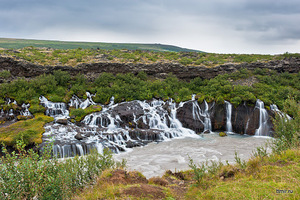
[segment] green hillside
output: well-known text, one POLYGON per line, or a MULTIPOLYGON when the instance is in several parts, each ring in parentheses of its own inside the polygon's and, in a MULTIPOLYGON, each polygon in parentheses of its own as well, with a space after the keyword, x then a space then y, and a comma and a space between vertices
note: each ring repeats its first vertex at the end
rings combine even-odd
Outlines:
POLYGON ((19 49, 30 46, 39 47, 48 47, 56 49, 75 49, 79 48, 86 49, 98 49, 96 48, 110 50, 117 49, 140 50, 160 51, 183 52, 201 52, 201 51, 183 48, 175 46, 170 45, 156 44, 149 44, 127 43, 114 43, 92 42, 69 42, 63 41, 41 40, 18 39, 4 38, 0 38, 0 48, 11 49, 19 49))

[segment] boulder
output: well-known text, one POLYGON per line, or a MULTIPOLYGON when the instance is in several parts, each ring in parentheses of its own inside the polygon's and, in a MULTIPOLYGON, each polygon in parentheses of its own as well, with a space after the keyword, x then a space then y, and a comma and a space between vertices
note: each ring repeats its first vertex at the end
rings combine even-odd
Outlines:
POLYGON ((62 119, 58 119, 57 118, 56 123, 64 125, 67 125, 68 123, 68 119, 64 118, 62 119))
POLYGON ((224 132, 220 132, 219 135, 220 137, 224 137, 228 135, 224 132))
POLYGON ((82 140, 86 137, 82 136, 82 134, 78 132, 75 136, 76 139, 78 140, 82 140))

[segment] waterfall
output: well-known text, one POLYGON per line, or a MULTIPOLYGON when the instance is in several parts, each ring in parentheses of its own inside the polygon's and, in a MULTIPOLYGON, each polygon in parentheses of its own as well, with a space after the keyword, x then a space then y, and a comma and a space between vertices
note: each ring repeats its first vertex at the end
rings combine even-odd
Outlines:
POLYGON ((43 105, 46 109, 46 115, 48 115, 55 118, 55 119, 64 118, 68 118, 69 116, 69 112, 65 103, 56 103, 49 101, 43 96, 42 95, 39 99, 42 106, 43 105))
POLYGON ((269 117, 267 112, 265 108, 264 109, 264 104, 261 100, 257 99, 256 104, 256 108, 259 109, 259 127, 260 128, 256 129, 255 135, 258 136, 268 136, 270 131, 270 126, 269 128, 268 121, 269 117))
POLYGON ((30 104, 27 104, 23 103, 21 107, 24 109, 20 112, 21 115, 26 116, 30 116, 33 115, 29 112, 28 108, 30 107, 30 104))
POLYGON ((94 95, 92 95, 88 92, 86 92, 87 99, 84 101, 83 101, 76 96, 74 94, 72 97, 69 104, 70 107, 75 107, 77 109, 79 108, 84 109, 90 106, 90 105, 94 105, 96 104, 92 99, 93 96, 96 96, 94 95))
POLYGON ((80 104, 80 108, 84 109, 90 106, 91 105, 95 105, 96 104, 92 99, 93 96, 96 96, 94 95, 92 95, 88 92, 86 92, 87 99, 83 102, 80 104))
POLYGON ((271 106, 270 104, 270 109, 278 114, 279 116, 289 120, 293 119, 288 115, 289 114, 284 113, 278 109, 277 105, 273 104, 271 106))
POLYGON ((195 101, 195 99, 196 95, 194 94, 193 93, 191 100, 194 101, 195 101))
POLYGON ((231 119, 232 115, 231 117, 232 113, 232 104, 230 102, 226 101, 225 100, 226 108, 226 129, 227 133, 232 133, 232 126, 231 119))
POLYGON ((9 112, 9 116, 14 116, 14 112, 13 109, 10 109, 9 112))
MULTIPOLYGON (((181 123, 176 116, 177 109, 184 104, 178 105, 171 100, 165 102, 161 100, 143 101, 134 100, 130 102, 114 103, 114 98, 112 97, 109 105, 102 105, 103 109, 99 112, 89 114, 80 122, 83 124, 80 128, 75 124, 70 123, 66 126, 61 124, 49 125, 45 127, 46 131, 43 135, 44 144, 50 142, 52 137, 54 139, 53 154, 59 157, 72 157, 76 155, 84 155, 88 153, 90 148, 96 148, 99 153, 103 152, 103 148, 110 148, 113 152, 117 153, 121 151, 127 150, 128 147, 145 145, 149 142, 167 140, 176 137, 200 137, 193 131, 183 127, 181 123), (140 129, 136 127, 136 129, 129 128, 128 123, 134 124, 143 123, 146 129, 140 129), (125 112, 126 116, 122 115, 122 120, 119 114, 125 112), (124 118, 131 121, 123 122, 124 118)), ((47 107, 46 114, 57 118, 62 117, 66 117, 68 113, 64 103, 54 103, 48 100, 44 97, 40 97, 41 105, 47 107)), ((69 106, 77 107, 79 108, 86 104, 74 95, 70 101, 69 106)), ((203 113, 208 113, 208 104, 207 107, 203 113)), ((91 95, 87 98, 90 99, 91 95)))
POLYGON ((208 103, 204 100, 205 107, 204 110, 201 109, 197 102, 198 101, 193 101, 193 105, 192 110, 193 118, 194 120, 198 120, 204 125, 204 129, 203 132, 212 132, 212 128, 210 116, 209 111, 208 113, 209 109, 208 103), (204 119, 203 121, 201 118, 201 116, 204 119))

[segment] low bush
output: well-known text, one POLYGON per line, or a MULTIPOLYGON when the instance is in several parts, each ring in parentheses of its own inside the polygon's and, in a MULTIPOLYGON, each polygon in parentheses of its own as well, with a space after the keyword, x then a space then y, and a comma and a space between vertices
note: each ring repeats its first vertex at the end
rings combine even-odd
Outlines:
POLYGON ((0 70, 0 78, 6 79, 10 77, 11 75, 10 71, 6 70, 2 70, 1 72, 0 70))
POLYGON ((26 146, 31 144, 33 143, 33 139, 35 138, 38 133, 36 130, 32 130, 31 129, 27 130, 20 132, 16 135, 14 136, 13 140, 13 144, 16 145, 17 143, 17 141, 22 140, 23 142, 26 146))
POLYGON ((44 113, 46 110, 46 108, 40 105, 36 104, 32 104, 29 108, 30 113, 34 114, 39 113, 44 113))
POLYGON ((96 176, 100 175, 103 170, 114 167, 116 164, 112 158, 112 153, 106 149, 101 155, 95 151, 91 151, 91 154, 84 157, 77 157, 63 161, 58 161, 56 157, 51 158, 51 146, 45 148, 41 155, 31 149, 27 151, 24 149, 25 145, 22 140, 18 140, 16 143, 17 152, 9 154, 4 146, 3 150, 2 150, 5 156, 0 158, 0 199, 68 199, 78 190, 91 183, 95 180, 96 176))
POLYGON ((293 117, 289 120, 287 116, 277 115, 276 116, 274 122, 275 135, 274 135, 276 139, 273 141, 272 150, 275 152, 279 153, 285 150, 293 148, 299 148, 300 146, 300 105, 293 99, 287 99, 285 102, 283 112, 288 113, 293 117))
POLYGON ((80 121, 87 115, 94 112, 98 112, 102 110, 102 107, 98 105, 92 105, 90 106, 85 109, 80 109, 82 108, 77 109, 73 108, 70 108, 70 114, 68 114, 72 117, 76 117, 75 118, 76 121, 80 121))

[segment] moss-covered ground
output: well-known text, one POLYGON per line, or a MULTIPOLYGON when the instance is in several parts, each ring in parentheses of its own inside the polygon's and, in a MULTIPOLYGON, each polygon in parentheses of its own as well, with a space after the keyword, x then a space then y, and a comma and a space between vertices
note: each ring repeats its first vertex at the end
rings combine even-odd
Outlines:
POLYGON ((0 128, 0 142, 2 142, 6 145, 7 145, 11 146, 15 144, 16 140, 21 138, 22 137, 26 137, 27 142, 28 144, 35 143, 39 144, 42 143, 42 134, 45 132, 44 125, 49 122, 53 121, 53 118, 40 113, 41 114, 36 114, 34 118, 32 119, 22 120, 4 127, 0 128))

